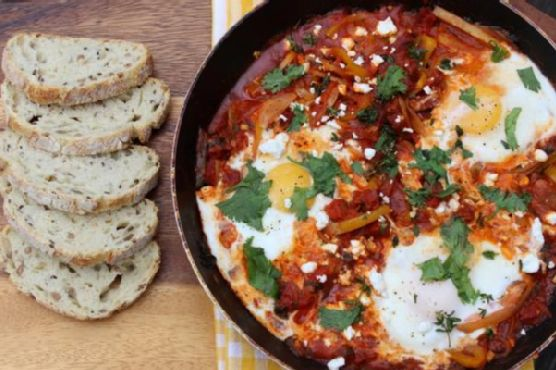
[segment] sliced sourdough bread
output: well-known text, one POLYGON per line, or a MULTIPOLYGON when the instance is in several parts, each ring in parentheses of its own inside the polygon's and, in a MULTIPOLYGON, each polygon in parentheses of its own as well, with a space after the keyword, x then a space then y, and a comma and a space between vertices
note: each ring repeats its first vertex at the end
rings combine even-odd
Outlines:
POLYGON ((92 266, 82 267, 66 263, 56 258, 52 258, 29 245, 12 228, 6 227, 0 235, 0 259, 13 284, 23 293, 33 297, 41 304, 61 314, 81 320, 103 319, 133 303, 146 289, 158 271, 160 260, 159 248, 156 242, 152 242, 129 258, 115 265, 102 263, 92 266))
POLYGON ((19 88, 23 90, 30 100, 40 104, 74 105, 102 100, 120 95, 129 89, 142 84, 152 72, 152 59, 146 47, 142 44, 120 40, 110 40, 83 38, 75 38, 35 33, 18 33, 7 41, 2 58, 2 68, 6 78, 19 88))
POLYGON ((145 146, 134 146, 114 153, 83 157, 59 155, 50 153, 31 147, 26 139, 8 130, 0 131, 0 161, 4 167, 5 176, 12 185, 40 204, 58 210, 80 214, 112 210, 141 201, 150 190, 156 186, 159 166, 159 160, 155 151, 145 146))
POLYGON ((153 201, 144 200, 132 206, 123 207, 118 210, 86 215, 77 215, 51 209, 40 205, 27 197, 17 190, 13 189, 4 195, 3 209, 7 220, 23 239, 39 250, 64 262, 82 266, 103 262, 113 264, 132 255, 136 251, 146 246, 151 240, 155 234, 158 223, 157 208, 153 201))
POLYGON ((122 95, 103 101, 68 107, 56 105, 39 105, 29 100, 22 91, 6 80, 2 85, 1 93, 8 124, 15 132, 28 138, 31 145, 40 149, 55 153, 74 155, 90 155, 115 151, 129 146, 135 137, 143 143, 147 142, 153 129, 161 127, 169 110, 170 94, 168 86, 159 79, 149 78, 142 86, 133 88, 122 95))

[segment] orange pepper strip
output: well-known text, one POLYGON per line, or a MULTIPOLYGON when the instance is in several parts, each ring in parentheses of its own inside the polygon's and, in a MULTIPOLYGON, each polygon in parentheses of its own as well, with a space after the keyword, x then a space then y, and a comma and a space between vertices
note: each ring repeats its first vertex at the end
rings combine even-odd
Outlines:
POLYGON ((329 234, 336 235, 341 235, 361 228, 377 221, 381 216, 385 216, 391 212, 391 207, 383 205, 375 210, 358 216, 347 220, 336 223, 332 223, 328 225, 326 230, 329 234))

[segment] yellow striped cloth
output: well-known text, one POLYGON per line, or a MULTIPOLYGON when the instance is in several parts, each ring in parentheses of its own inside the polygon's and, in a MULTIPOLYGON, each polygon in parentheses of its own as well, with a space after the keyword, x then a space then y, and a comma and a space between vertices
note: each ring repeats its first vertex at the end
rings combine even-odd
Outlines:
MULTIPOLYGON (((218 308, 215 308, 215 326, 218 370, 279 370, 283 368, 271 360, 261 351, 253 347, 237 332, 220 311, 218 308)), ((263 0, 212 0, 212 42, 214 46, 230 27, 256 6, 263 2, 263 0)), ((534 370, 533 360, 521 370, 534 370)))

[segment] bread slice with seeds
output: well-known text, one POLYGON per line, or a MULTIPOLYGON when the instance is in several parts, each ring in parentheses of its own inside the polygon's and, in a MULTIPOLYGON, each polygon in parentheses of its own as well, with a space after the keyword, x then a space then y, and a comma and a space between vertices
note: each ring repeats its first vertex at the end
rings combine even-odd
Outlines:
POLYGON ((54 105, 39 105, 29 100, 22 91, 6 80, 2 85, 1 93, 8 124, 15 132, 28 138, 31 145, 40 149, 55 153, 74 155, 90 155, 115 151, 128 147, 135 137, 145 144, 150 137, 152 130, 161 126, 165 119, 169 110, 170 94, 168 86, 160 80, 150 77, 142 86, 133 88, 122 95, 103 101, 69 107, 54 105))
POLYGON ((114 265, 103 263, 92 266, 82 267, 66 263, 56 258, 50 257, 27 243, 11 227, 6 227, 0 235, 0 259, 13 284, 24 294, 34 297, 37 302, 61 314, 80 320, 91 320, 107 318, 115 312, 129 306, 142 295, 158 271, 160 260, 159 248, 156 242, 152 242, 129 258, 114 265))
POLYGON ((146 246, 155 235, 158 223, 157 208, 153 201, 144 200, 132 206, 123 207, 118 210, 86 215, 76 215, 51 209, 40 205, 27 197, 17 190, 13 189, 3 195, 4 200, 3 205, 4 213, 9 223, 18 233, 23 238, 34 247, 49 255, 57 258, 61 261, 83 266, 103 262, 113 264, 132 255, 136 251, 146 246))
POLYGON ((35 33, 18 33, 7 41, 2 58, 2 69, 6 78, 19 88, 23 90, 30 100, 39 104, 58 104, 68 106, 108 99, 122 94, 130 88, 143 84, 152 72, 152 59, 150 53, 143 44, 126 41, 84 38, 75 38, 35 33))
POLYGON ((80 157, 53 154, 31 147, 25 139, 9 130, 0 131, 0 161, 4 167, 4 173, 10 183, 38 203, 57 210, 80 214, 113 210, 141 201, 149 191, 156 186, 160 161, 155 151, 145 146, 135 146, 116 152, 94 156, 80 157))

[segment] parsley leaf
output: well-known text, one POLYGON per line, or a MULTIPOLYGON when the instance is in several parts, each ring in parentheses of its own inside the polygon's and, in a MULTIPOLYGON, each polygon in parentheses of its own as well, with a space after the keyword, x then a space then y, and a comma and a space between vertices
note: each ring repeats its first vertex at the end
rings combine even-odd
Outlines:
POLYGON ((440 328, 435 331, 448 334, 449 344, 451 348, 451 339, 450 334, 456 326, 456 324, 462 321, 461 319, 454 316, 455 311, 448 313, 444 311, 436 311, 436 321, 434 324, 440 328))
POLYGON ((439 68, 443 70, 448 71, 453 69, 453 65, 451 61, 452 60, 445 58, 447 59, 443 59, 440 61, 439 68))
POLYGON ((420 189, 415 190, 409 189, 404 189, 404 192, 407 194, 410 205, 417 208, 424 206, 429 197, 432 195, 432 191, 428 188, 422 188, 420 189))
POLYGON ((307 200, 314 198, 317 194, 316 190, 312 187, 306 188, 301 188, 296 186, 293 193, 291 197, 292 204, 291 209, 295 214, 298 220, 306 220, 308 216, 308 211, 307 200))
POLYGON ((271 71, 264 76, 262 81, 262 85, 264 89, 273 93, 276 93, 285 88, 289 87, 292 83, 292 82, 301 77, 305 75, 305 67, 302 65, 290 65, 286 70, 282 71, 281 69, 277 68, 271 71))
POLYGON ((361 162, 353 162, 351 166, 352 169, 354 173, 359 175, 363 175, 365 174, 365 170, 361 162))
POLYGON ((398 173, 398 163, 396 155, 396 135, 390 126, 381 126, 381 134, 375 146, 376 152, 381 152, 382 156, 380 161, 377 166, 377 172, 382 173, 388 174, 389 177, 394 178, 398 173))
POLYGON ((498 253, 495 252, 491 250, 486 250, 488 251, 484 251, 482 254, 486 259, 490 260, 494 260, 498 253))
POLYGON ((396 94, 403 93, 407 92, 407 87, 404 81, 406 76, 403 69, 396 65, 390 65, 387 70, 385 74, 379 76, 377 80, 377 94, 378 98, 385 101, 391 100, 396 94))
POLYGON ((316 94, 319 96, 327 89, 330 84, 331 80, 330 75, 325 75, 320 83, 321 84, 316 85, 315 88, 316 94))
POLYGON ((330 329, 334 329, 340 331, 344 330, 355 322, 359 321, 361 314, 363 311, 363 307, 360 303, 348 309, 342 310, 330 309, 323 307, 319 309, 319 316, 320 324, 323 328, 330 329))
POLYGON ((476 95, 476 91, 475 87, 471 87, 466 89, 460 90, 460 95, 459 99, 464 102, 471 108, 474 110, 478 110, 477 100, 476 95))
POLYGON ((316 36, 312 33, 308 33, 303 36, 303 42, 308 45, 313 46, 316 44, 316 36))
POLYGON ((351 179, 347 175, 342 172, 338 163, 334 157, 326 151, 320 159, 311 155, 306 156, 304 160, 298 163, 310 171, 314 181, 314 187, 316 191, 330 197, 333 196, 336 185, 335 179, 339 176, 345 183, 350 183, 351 179))
POLYGON ((496 41, 492 40, 488 43, 490 44, 492 48, 491 61, 495 63, 499 63, 505 59, 509 57, 510 54, 508 50, 503 47, 496 41))
POLYGON ((541 89, 541 86, 538 80, 532 67, 517 70, 517 72, 525 87, 530 90, 537 92, 541 89))
POLYGON ((374 106, 370 106, 358 112, 357 111, 357 116, 358 120, 362 122, 362 123, 371 124, 375 122, 378 118, 379 112, 378 114, 378 109, 374 106))
POLYGON ((413 45, 409 48, 408 52, 409 56, 413 59, 418 61, 422 61, 424 58, 426 54, 426 49, 419 48, 415 45, 413 45))
POLYGON ((455 184, 450 184, 443 190, 437 194, 438 197, 443 199, 448 197, 453 194, 458 192, 461 189, 459 185, 455 184))
POLYGON ((245 223, 260 231, 263 231, 262 219, 267 210, 271 205, 268 194, 271 185, 271 181, 263 181, 265 174, 254 168, 250 162, 248 165, 248 173, 241 182, 229 191, 235 191, 232 197, 224 201, 220 202, 216 205, 226 216, 235 221, 245 223))
POLYGON ((302 106, 298 104, 295 104, 292 110, 293 114, 293 116, 292 121, 290 125, 287 130, 289 132, 294 132, 299 131, 302 126, 306 123, 308 119, 302 106))
POLYGON ((443 165, 451 164, 450 151, 444 151, 437 147, 433 147, 431 150, 423 149, 417 149, 414 153, 415 162, 409 164, 413 168, 418 168, 423 171, 427 183, 432 186, 436 184, 441 179, 447 180, 447 172, 443 165))
POLYGON ((421 279, 426 282, 437 281, 442 281, 450 279, 458 291, 458 295, 463 303, 474 303, 479 296, 479 293, 472 285, 469 275, 470 270, 466 265, 474 249, 468 240, 469 229, 461 218, 456 217, 441 227, 441 236, 444 242, 443 246, 451 251, 448 258, 442 263, 437 257, 426 261, 418 266, 422 272, 421 279))
POLYGON ((278 280, 281 275, 280 271, 275 268, 271 262, 265 255, 264 249, 255 247, 252 246, 253 237, 249 237, 243 245, 243 252, 247 267, 248 281, 252 286, 266 295, 273 298, 277 298, 279 294, 279 289, 278 280))
POLYGON ((504 126, 506 138, 506 143, 505 147, 513 151, 518 149, 518 143, 515 134, 517 126, 517 121, 522 111, 522 108, 513 108, 511 112, 506 116, 504 126))
POLYGON ((483 198, 496 204, 498 210, 504 209, 510 212, 515 212, 519 211, 523 212, 527 211, 529 204, 532 199, 531 195, 527 193, 523 193, 519 194, 510 192, 506 192, 494 187, 484 186, 486 185, 482 185, 478 188, 483 198))

